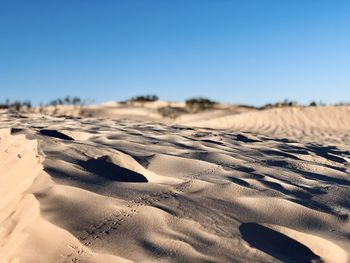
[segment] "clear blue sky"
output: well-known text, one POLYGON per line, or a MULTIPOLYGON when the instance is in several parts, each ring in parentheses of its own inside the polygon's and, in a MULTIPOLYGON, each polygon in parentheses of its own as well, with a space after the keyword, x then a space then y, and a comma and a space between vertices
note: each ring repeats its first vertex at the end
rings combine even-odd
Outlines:
POLYGON ((36 104, 67 95, 93 98, 98 102, 123 99, 142 94, 156 94, 166 100, 180 100, 199 95, 225 102, 254 104, 258 105, 287 98, 306 103, 313 100, 331 103, 350 100, 350 1, 344 0, 148 0, 59 0, 55 1, 41 0, 0 0, 0 100, 11 99, 29 99, 36 104))

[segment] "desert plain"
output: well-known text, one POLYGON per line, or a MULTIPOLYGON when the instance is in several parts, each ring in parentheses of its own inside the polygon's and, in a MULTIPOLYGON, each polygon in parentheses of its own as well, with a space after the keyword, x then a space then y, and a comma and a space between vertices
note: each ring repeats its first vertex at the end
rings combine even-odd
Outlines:
POLYGON ((184 105, 158 101, 136 105, 125 105, 111 102, 84 108, 84 112, 73 106, 50 107, 32 112, 12 112, 4 110, 0 114, 0 262, 175 262, 324 262, 345 263, 350 261, 350 106, 283 107, 260 110, 247 107, 223 105, 214 109, 185 114, 181 109, 184 105), (161 107, 168 114, 160 114, 161 107))

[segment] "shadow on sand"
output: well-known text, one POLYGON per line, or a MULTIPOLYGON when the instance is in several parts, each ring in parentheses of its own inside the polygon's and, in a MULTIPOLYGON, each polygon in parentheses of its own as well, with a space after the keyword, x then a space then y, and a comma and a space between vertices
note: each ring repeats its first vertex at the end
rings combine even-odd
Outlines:
POLYGON ((244 240, 250 244, 253 247, 262 251, 283 262, 322 262, 319 256, 315 254, 307 247, 295 240, 281 233, 259 224, 255 223, 243 223, 239 228, 241 234, 244 240))
POLYGON ((87 171, 96 175, 112 181, 129 182, 148 182, 147 178, 141 174, 125 168, 119 166, 113 163, 108 156, 103 156, 96 159, 92 158, 86 161, 79 161, 78 164, 87 171))
POLYGON ((43 129, 39 131, 40 134, 46 136, 52 137, 65 140, 72 140, 70 141, 74 140, 74 139, 62 133, 55 130, 43 129))

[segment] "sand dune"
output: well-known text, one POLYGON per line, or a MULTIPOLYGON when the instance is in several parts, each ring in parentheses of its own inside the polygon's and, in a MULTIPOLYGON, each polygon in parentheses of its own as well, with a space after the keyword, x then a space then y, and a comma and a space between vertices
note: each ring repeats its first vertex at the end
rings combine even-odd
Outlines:
POLYGON ((239 114, 230 115, 214 119, 210 118, 206 120, 196 120, 189 122, 185 122, 184 124, 192 125, 198 127, 208 127, 218 129, 229 129, 239 131, 253 132, 259 134, 263 134, 271 136, 288 137, 299 139, 305 139, 309 141, 313 139, 318 139, 327 140, 333 142, 350 142, 350 137, 349 133, 350 127, 350 106, 328 106, 326 107, 294 107, 278 108, 260 111, 255 111, 239 114))
POLYGON ((89 117, 118 120, 125 120, 159 122, 168 124, 177 123, 187 123, 193 121, 201 121, 245 112, 256 111, 255 108, 238 105, 218 104, 212 109, 201 112, 196 112, 194 113, 189 110, 184 102, 153 101, 155 102, 131 102, 125 103, 113 102, 109 102, 98 105, 75 106, 71 105, 46 106, 34 109, 36 113, 58 116, 83 117, 89 117))
MULTIPOLYGON (((348 107, 289 108, 247 112, 223 117, 223 112, 207 112, 178 119, 171 124, 162 122, 96 118, 51 117, 38 114, 14 115, 6 112, 1 116, 0 129, 0 262, 350 262, 350 204, 350 150, 349 145, 350 111, 348 107)), ((115 107, 109 104, 102 107, 115 107)))

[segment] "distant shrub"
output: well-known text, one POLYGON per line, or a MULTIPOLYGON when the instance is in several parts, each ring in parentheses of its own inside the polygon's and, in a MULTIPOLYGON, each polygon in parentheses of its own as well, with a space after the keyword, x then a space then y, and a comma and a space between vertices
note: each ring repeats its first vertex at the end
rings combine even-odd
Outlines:
POLYGON ((216 102, 206 98, 199 97, 197 98, 192 98, 185 101, 187 109, 193 112, 197 112, 212 108, 217 104, 216 102))
POLYGON ((8 109, 10 104, 10 103, 9 99, 5 99, 7 100, 3 103, 0 103, 0 109, 8 109))
POLYGON ((318 105, 317 104, 315 101, 312 101, 309 105, 310 107, 314 107, 318 105))
POLYGON ((83 101, 78 97, 72 97, 68 96, 64 98, 59 98, 51 101, 51 102, 47 104, 51 106, 66 105, 72 105, 76 106, 84 104, 83 103, 83 101))
POLYGON ((342 102, 334 104, 334 106, 350 106, 350 102, 342 102))
POLYGON ((140 96, 133 97, 128 101, 133 102, 151 102, 158 101, 159 99, 159 97, 155 95, 144 95, 140 96))
POLYGON ((0 103, 0 109, 8 109, 7 105, 2 103, 0 103))
POLYGON ((8 98, 4 103, 0 103, 0 109, 7 109, 13 111, 27 110, 32 108, 31 102, 29 101, 17 101, 11 102, 8 98))
POLYGON ((260 109, 268 109, 275 108, 290 107, 294 107, 299 105, 298 103, 294 101, 290 101, 287 99, 286 98, 283 102, 279 102, 272 104, 267 104, 259 108, 260 109))

